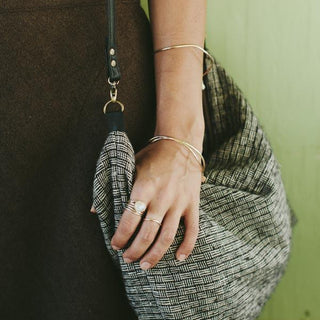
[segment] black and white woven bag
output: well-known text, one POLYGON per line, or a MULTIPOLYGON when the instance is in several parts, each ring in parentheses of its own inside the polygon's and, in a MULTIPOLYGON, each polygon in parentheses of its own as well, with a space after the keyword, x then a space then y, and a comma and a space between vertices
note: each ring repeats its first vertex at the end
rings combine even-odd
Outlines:
MULTIPOLYGON (((206 128, 203 147, 206 164, 205 174, 207 181, 201 185, 199 213, 199 232, 196 244, 190 256, 184 261, 175 260, 175 253, 184 238, 184 226, 181 220, 173 243, 157 265, 147 270, 142 270, 139 265, 139 260, 129 264, 124 262, 122 256, 125 248, 118 251, 112 249, 110 241, 118 225, 133 186, 135 170, 135 154, 123 126, 122 111, 105 111, 108 125, 107 137, 99 157, 93 184, 93 205, 96 210, 105 240, 106 247, 114 262, 121 271, 128 300, 140 320, 186 320, 216 320, 239 319, 248 320, 256 318, 283 274, 288 261, 291 245, 291 232, 295 217, 288 203, 282 180, 279 166, 266 135, 252 109, 242 92, 220 64, 214 59, 213 66, 204 79, 203 103, 206 128)), ((114 29, 114 0, 108 0, 109 30, 106 49, 110 84, 120 79, 119 65, 111 62, 116 59, 116 51, 114 29)), ((204 69, 207 69, 211 61, 204 54, 204 69)))

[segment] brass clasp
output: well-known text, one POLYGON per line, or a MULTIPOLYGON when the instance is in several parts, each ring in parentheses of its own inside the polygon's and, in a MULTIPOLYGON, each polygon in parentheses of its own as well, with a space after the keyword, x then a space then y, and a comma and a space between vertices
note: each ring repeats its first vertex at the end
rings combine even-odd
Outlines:
POLYGON ((124 110, 124 106, 121 102, 117 100, 117 89, 116 85, 120 82, 118 81, 120 80, 111 82, 109 76, 108 78, 108 82, 110 86, 110 100, 105 104, 103 108, 103 112, 106 113, 107 111, 107 107, 111 102, 116 103, 120 105, 122 113, 124 110))

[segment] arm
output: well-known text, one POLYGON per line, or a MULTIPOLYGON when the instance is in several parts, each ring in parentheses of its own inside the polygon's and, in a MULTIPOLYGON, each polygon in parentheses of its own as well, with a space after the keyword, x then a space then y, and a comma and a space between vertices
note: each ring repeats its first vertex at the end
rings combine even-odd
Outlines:
MULTIPOLYGON (((157 112, 157 118, 155 134, 165 134, 180 138, 190 142, 201 151, 204 131, 204 122, 202 108, 202 88, 201 88, 203 68, 203 52, 196 48, 189 47, 185 48, 177 48, 159 52, 154 55, 156 90, 157 112)), ((203 47, 205 35, 206 0, 149 0, 149 12, 153 38, 154 50, 168 46, 178 44, 196 44, 203 47)))
MULTIPOLYGON (((141 259, 140 264, 141 268, 153 268, 166 252, 174 240, 181 218, 183 218, 185 229, 184 239, 175 253, 176 259, 185 259, 190 255, 194 247, 199 231, 199 212, 201 177, 201 171, 199 165, 190 152, 178 143, 164 140, 149 144, 135 155, 136 175, 130 198, 143 201, 146 205, 147 209, 146 217, 160 221, 162 226, 152 221, 143 221, 139 230, 130 246, 123 254, 124 261, 128 263, 141 259), (155 241, 160 227, 160 233, 155 241)), ((203 52, 196 48, 188 47, 159 52, 154 56, 156 85, 157 118, 155 134, 168 135, 187 141, 202 151, 202 146, 204 131, 204 121, 202 109, 202 73, 203 52)), ((154 46, 154 50, 167 46, 177 44, 195 44, 203 46, 205 30, 205 18, 206 4, 205 0, 149 0, 154 46)), ((125 209, 120 220, 118 227, 111 241, 111 245, 116 249, 124 247, 137 228, 141 218, 125 209)))

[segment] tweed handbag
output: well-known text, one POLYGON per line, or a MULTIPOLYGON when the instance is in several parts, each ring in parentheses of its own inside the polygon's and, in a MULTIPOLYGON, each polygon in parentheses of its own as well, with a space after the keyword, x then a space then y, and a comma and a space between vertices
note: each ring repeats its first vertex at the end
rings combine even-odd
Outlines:
MULTIPOLYGON (((291 246, 291 234, 295 216, 289 205, 282 180, 279 164, 262 127, 243 93, 214 57, 213 66, 204 78, 203 107, 205 122, 205 134, 203 144, 203 154, 207 163, 205 172, 206 182, 201 185, 199 211, 199 234, 194 248, 190 256, 184 261, 175 260, 175 253, 184 238, 184 223, 180 221, 174 241, 160 261, 152 269, 142 270, 138 261, 128 264, 121 258, 125 248, 118 251, 113 250, 110 243, 130 195, 134 181, 135 171, 135 154, 124 128, 122 104, 115 99, 112 101, 122 109, 109 111, 104 108, 107 125, 107 136, 99 157, 93 182, 93 202, 101 227, 107 250, 116 266, 120 269, 127 297, 138 318, 142 320, 180 320, 184 319, 197 320, 256 319, 284 273, 289 257, 291 246)), ((106 50, 110 85, 121 78, 116 57, 114 27, 114 0, 108 0, 109 28, 106 50)), ((205 54, 203 64, 205 71, 211 63, 210 59, 205 54)))

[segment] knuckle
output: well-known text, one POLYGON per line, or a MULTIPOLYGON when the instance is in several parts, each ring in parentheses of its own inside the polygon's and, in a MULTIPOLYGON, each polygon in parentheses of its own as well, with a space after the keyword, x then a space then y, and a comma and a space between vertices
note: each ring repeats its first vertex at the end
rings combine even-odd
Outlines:
POLYGON ((153 258, 158 259, 161 257, 162 257, 162 256, 166 250, 165 249, 164 251, 165 247, 161 247, 157 246, 153 248, 151 253, 151 257, 155 257, 153 258))
POLYGON ((141 232, 140 238, 142 242, 147 243, 151 242, 154 238, 154 235, 151 229, 147 228, 146 230, 142 231, 141 232))
POLYGON ((125 256, 125 258, 127 258, 133 261, 135 261, 139 259, 139 255, 137 253, 133 252, 129 253, 131 254, 125 256))
POLYGON ((120 224, 118 228, 119 232, 125 235, 131 234, 133 230, 132 225, 133 224, 127 223, 129 222, 125 220, 121 222, 123 223, 121 224, 120 224))
POLYGON ((169 229, 163 229, 162 234, 161 232, 161 237, 160 237, 162 241, 160 241, 166 244, 169 243, 172 243, 175 237, 175 232, 174 234, 173 230, 169 229))
POLYGON ((158 194, 157 196, 154 196, 152 200, 149 204, 148 207, 148 217, 157 217, 159 218, 165 215, 165 213, 167 210, 167 206, 166 204, 170 202, 168 198, 159 198, 158 194))
POLYGON ((160 261, 164 254, 162 251, 158 251, 160 252, 155 252, 149 255, 148 258, 148 262, 149 260, 151 264, 154 265, 160 261))
POLYGON ((142 255, 138 253, 136 248, 129 247, 123 254, 123 258, 127 258, 133 261, 135 261, 142 255))

